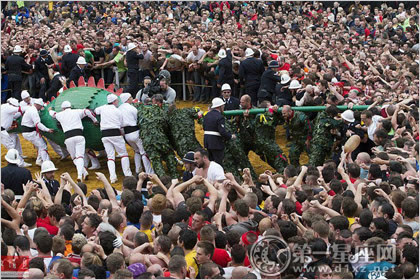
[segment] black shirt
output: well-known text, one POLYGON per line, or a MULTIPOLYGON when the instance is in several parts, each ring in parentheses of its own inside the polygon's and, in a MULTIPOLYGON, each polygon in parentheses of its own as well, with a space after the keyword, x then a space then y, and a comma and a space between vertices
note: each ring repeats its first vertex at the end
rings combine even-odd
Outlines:
POLYGON ((27 184, 29 182, 27 181, 32 181, 32 178, 31 173, 28 169, 19 167, 17 165, 13 164, 8 164, 7 166, 1 169, 1 181, 4 185, 5 189, 11 189, 15 194, 16 195, 23 195, 23 184, 27 184))

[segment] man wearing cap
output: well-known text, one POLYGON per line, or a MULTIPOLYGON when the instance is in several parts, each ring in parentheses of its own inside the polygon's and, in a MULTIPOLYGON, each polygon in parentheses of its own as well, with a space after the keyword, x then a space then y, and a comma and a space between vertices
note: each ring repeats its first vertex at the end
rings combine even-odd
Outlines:
POLYGON ((228 83, 231 87, 232 88, 234 84, 234 77, 232 67, 232 54, 230 49, 226 50, 222 49, 218 52, 219 62, 219 77, 217 81, 217 87, 219 87, 220 88, 222 84, 228 83))
POLYGON ((265 100, 272 102, 273 97, 275 94, 275 89, 277 84, 281 82, 281 77, 278 75, 276 73, 280 67, 278 61, 274 60, 269 63, 268 68, 262 75, 261 80, 261 84, 258 93, 258 101, 261 102, 265 100))
POLYGON ((74 67, 76 67, 79 56, 80 55, 72 53, 72 49, 69 44, 64 47, 64 53, 66 53, 62 56, 61 65, 61 71, 63 75, 67 78, 69 78, 70 74, 70 73, 74 67))
MULTIPOLYGON (((340 147, 343 147, 346 142, 351 136, 356 135, 357 135, 362 139, 364 138, 365 132, 361 129, 356 127, 357 123, 355 118, 354 117, 354 112, 351 110, 345 110, 341 115, 342 121, 343 119, 343 124, 341 127, 340 133, 341 137, 341 143, 340 147)), ((360 147, 357 147, 355 151, 351 154, 353 155, 357 155, 360 151, 360 147)))
MULTIPOLYGON (((23 114, 19 107, 19 103, 17 99, 13 98, 9 98, 6 103, 1 105, 1 142, 7 150, 15 149, 17 143, 15 138, 18 139, 18 135, 14 133, 9 133, 8 131, 12 126, 13 121, 20 117, 23 114)), ((25 163, 19 154, 19 160, 18 165, 22 167, 28 167, 32 165, 28 163, 25 163)), ((20 146, 20 141, 19 144, 20 146)))
POLYGON ((143 162, 145 172, 148 174, 154 174, 150 161, 148 158, 144 149, 142 141, 139 136, 138 116, 138 112, 136 108, 132 105, 133 99, 130 93, 122 93, 120 97, 122 104, 118 107, 122 114, 123 120, 124 137, 127 142, 133 149, 135 153, 134 155, 135 167, 136 173, 139 174, 142 170, 142 166, 141 162, 143 162))
POLYGON ((10 149, 5 156, 5 159, 9 164, 1 169, 1 181, 5 189, 11 189, 15 195, 23 195, 24 191, 22 186, 28 183, 28 181, 32 181, 31 173, 28 169, 20 167, 18 165, 21 159, 20 159, 18 151, 14 149, 10 149))
POLYGON ((143 54, 140 54, 136 51, 138 46, 134 43, 129 43, 128 46, 126 54, 126 62, 128 70, 127 69, 128 82, 129 84, 125 92, 129 92, 134 98, 138 91, 139 85, 139 60, 143 59, 144 58, 143 54))
POLYGON ((78 85, 78 81, 80 77, 83 77, 85 80, 86 82, 87 76, 86 78, 85 68, 87 64, 87 63, 84 57, 79 57, 77 61, 77 65, 72 69, 67 82, 68 88, 72 80, 76 85, 78 85))
POLYGON ((257 104, 257 94, 260 86, 261 80, 261 76, 265 70, 262 60, 254 57, 254 52, 251 48, 247 48, 245 52, 245 59, 240 64, 239 71, 239 75, 241 83, 245 85, 245 93, 251 96, 253 106, 257 104))
POLYGON ((44 161, 41 166, 41 175, 44 182, 51 196, 55 196, 59 190, 60 184, 57 180, 54 179, 54 172, 58 170, 55 166, 53 162, 48 160, 49 161, 44 161))
POLYGON ((43 99, 45 103, 47 101, 48 101, 46 97, 46 91, 49 86, 49 82, 50 80, 48 70, 50 68, 54 65, 54 62, 48 52, 48 51, 44 49, 40 51, 40 56, 36 59, 35 64, 35 75, 38 82, 39 80, 40 89, 39 93, 39 97, 43 99))
POLYGON ((13 50, 13 54, 6 59, 5 64, 5 69, 8 75, 8 84, 11 91, 11 97, 21 100, 22 76, 22 71, 28 71, 32 69, 32 66, 26 63, 24 58, 21 55, 23 50, 20 45, 16 45, 13 50))
POLYGON ((215 97, 212 102, 211 111, 207 113, 204 117, 203 125, 204 133, 204 147, 208 150, 209 154, 209 159, 216 162, 221 165, 223 164, 224 152, 225 147, 224 140, 236 139, 236 135, 229 132, 225 129, 225 119, 222 114, 224 109, 225 102, 221 98, 215 97))
POLYGON ((47 150, 47 145, 45 140, 44 140, 39 132, 39 130, 50 133, 55 131, 46 127, 40 120, 39 112, 44 106, 43 99, 39 98, 34 100, 34 105, 29 107, 28 108, 23 115, 21 123, 22 135, 25 139, 29 141, 37 148, 39 161, 37 160, 36 164, 40 166, 43 161, 50 160, 47 150))
POLYGON ((27 90, 23 90, 21 93, 21 97, 22 101, 20 101, 19 105, 22 112, 24 113, 28 107, 33 105, 34 98, 33 100, 27 90))
POLYGON ((92 120, 94 124, 98 124, 97 120, 90 110, 86 109, 71 109, 71 103, 68 101, 64 101, 61 105, 62 111, 58 113, 52 110, 52 107, 49 108, 49 114, 54 118, 60 123, 65 136, 65 140, 64 142, 67 148, 76 167, 79 181, 82 181, 82 177, 84 180, 88 174, 84 166, 85 143, 85 139, 83 135, 83 130, 82 119, 87 116, 92 120))
POLYGON ((102 140, 107 156, 108 160, 107 162, 110 175, 111 184, 117 182, 117 175, 115 169, 115 150, 120 155, 122 168, 124 176, 132 176, 132 173, 130 169, 130 163, 127 152, 124 139, 121 133, 121 130, 123 126, 123 117, 121 111, 117 107, 119 103, 118 97, 114 94, 109 94, 107 97, 108 104, 99 107, 95 109, 95 114, 101 115, 100 128, 102 135, 102 140))
POLYGON ((226 111, 231 110, 235 110, 239 109, 240 102, 238 98, 231 96, 231 88, 229 84, 226 83, 222 85, 221 91, 222 95, 221 97, 225 104, 224 110, 226 111))
POLYGON ((186 153, 182 160, 184 164, 185 170, 182 177, 183 178, 183 182, 185 182, 193 178, 194 175, 193 174, 197 166, 194 159, 194 152, 192 151, 188 151, 190 152, 186 153))

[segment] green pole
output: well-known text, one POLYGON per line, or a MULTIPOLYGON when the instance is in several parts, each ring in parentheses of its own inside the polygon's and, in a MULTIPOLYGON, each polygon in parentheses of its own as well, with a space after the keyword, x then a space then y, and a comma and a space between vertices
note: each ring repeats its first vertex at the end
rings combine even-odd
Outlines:
MULTIPOLYGON (((301 107, 292 107, 291 106, 292 110, 306 112, 315 112, 322 111, 326 109, 326 106, 303 106, 301 107)), ((229 111, 224 111, 224 115, 227 116, 233 116, 242 115, 245 110, 231 110, 229 111)), ((254 109, 250 109, 248 114, 258 114, 266 112, 269 109, 265 108, 258 108, 254 109)), ((366 105, 357 105, 353 106, 352 110, 365 110, 370 106, 366 105)), ((349 109, 346 105, 341 105, 336 107, 342 111, 349 109)), ((281 112, 281 106, 277 112, 281 112)))

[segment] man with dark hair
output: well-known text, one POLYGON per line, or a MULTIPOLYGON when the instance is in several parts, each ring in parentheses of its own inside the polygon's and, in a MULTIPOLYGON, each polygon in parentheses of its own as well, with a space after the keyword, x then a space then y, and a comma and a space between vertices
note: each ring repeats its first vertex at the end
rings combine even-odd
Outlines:
POLYGON ((72 239, 74 235, 75 231, 73 226, 72 225, 68 223, 64 223, 60 228, 58 234, 63 237, 63 238, 65 241, 66 249, 64 255, 66 256, 73 252, 72 249, 72 239))
POLYGON ((200 266, 199 279, 219 279, 221 278, 220 274, 220 270, 217 264, 214 263, 210 261, 205 263, 200 266))
POLYGON ((125 212, 127 219, 127 226, 131 226, 130 225, 134 226, 138 229, 140 229, 140 218, 143 212, 144 207, 143 203, 139 200, 133 200, 128 203, 126 207, 125 212))
POLYGON ((344 216, 334 216, 336 217, 332 217, 329 221, 329 224, 332 231, 336 233, 337 235, 339 234, 341 230, 348 229, 349 227, 349 223, 348 219, 344 216))
POLYGON ((87 238, 89 238, 95 234, 93 233, 97 230, 96 229, 102 221, 101 217, 98 214, 92 213, 88 215, 87 215, 82 224, 82 232, 84 233, 87 238))
POLYGON ((416 216, 420 215, 419 214, 419 210, 418 201, 417 201, 412 198, 408 197, 409 198, 404 199, 402 203, 402 214, 404 219, 403 222, 408 225, 413 229, 413 233, 419 231, 419 222, 415 220, 416 216))
POLYGON ((211 260, 213 256, 214 250, 215 248, 213 244, 209 242, 205 241, 201 241, 197 243, 197 246, 196 250, 197 252, 196 261, 198 265, 201 265, 208 262, 211 262, 211 260))
POLYGON ((198 268, 197 264, 195 260, 197 253, 195 249, 194 251, 194 248, 197 243, 197 233, 189 229, 184 229, 186 230, 181 230, 180 235, 179 233, 178 245, 182 247, 184 251, 185 257, 185 259, 187 263, 187 269, 189 270, 191 266, 198 274, 198 268))
POLYGON ((314 269, 316 267, 322 263, 326 264, 327 262, 328 264, 327 255, 327 245, 322 239, 318 238, 315 238, 309 242, 310 251, 311 251, 310 255, 312 259, 312 260, 307 266, 306 272, 302 276, 308 279, 315 279, 316 273, 314 269))
POLYGON ((231 248, 230 252, 232 259, 232 261, 230 262, 228 267, 223 268, 224 272, 224 274, 223 274, 226 279, 230 279, 232 275, 232 272, 235 267, 239 267, 244 266, 244 263, 246 255, 246 249, 242 245, 236 244, 231 248))
POLYGON ((34 242, 36 246, 36 250, 38 251, 38 257, 42 257, 44 261, 45 267, 49 267, 50 262, 52 258, 52 247, 53 241, 51 235, 47 232, 43 230, 44 231, 37 232, 34 237, 34 242))

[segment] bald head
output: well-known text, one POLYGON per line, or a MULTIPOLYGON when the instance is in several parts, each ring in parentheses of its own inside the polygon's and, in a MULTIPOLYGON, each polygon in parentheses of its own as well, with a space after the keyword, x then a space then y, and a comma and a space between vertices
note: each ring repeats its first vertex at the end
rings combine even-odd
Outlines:
POLYGON ((284 119, 290 119, 292 114, 292 110, 290 106, 288 105, 283 105, 282 108, 282 115, 284 119))
POLYGON ((158 264, 154 264, 150 266, 149 266, 147 270, 147 272, 149 272, 153 274, 154 275, 159 275, 161 273, 162 269, 162 267, 158 264))
POLYGON ((23 279, 43 279, 44 277, 44 273, 38 268, 30 268, 29 270, 25 271, 23 275, 23 279))
POLYGON ((238 266, 240 267, 235 267, 232 272, 232 279, 244 279, 244 277, 248 274, 249 270, 248 268, 243 266, 238 266))
POLYGON ((242 96, 240 100, 240 105, 242 109, 250 109, 251 107, 251 97, 248 95, 246 94, 242 96))
POLYGON ((368 153, 364 152, 357 154, 356 162, 359 166, 363 163, 369 165, 371 161, 370 159, 370 155, 368 153))

